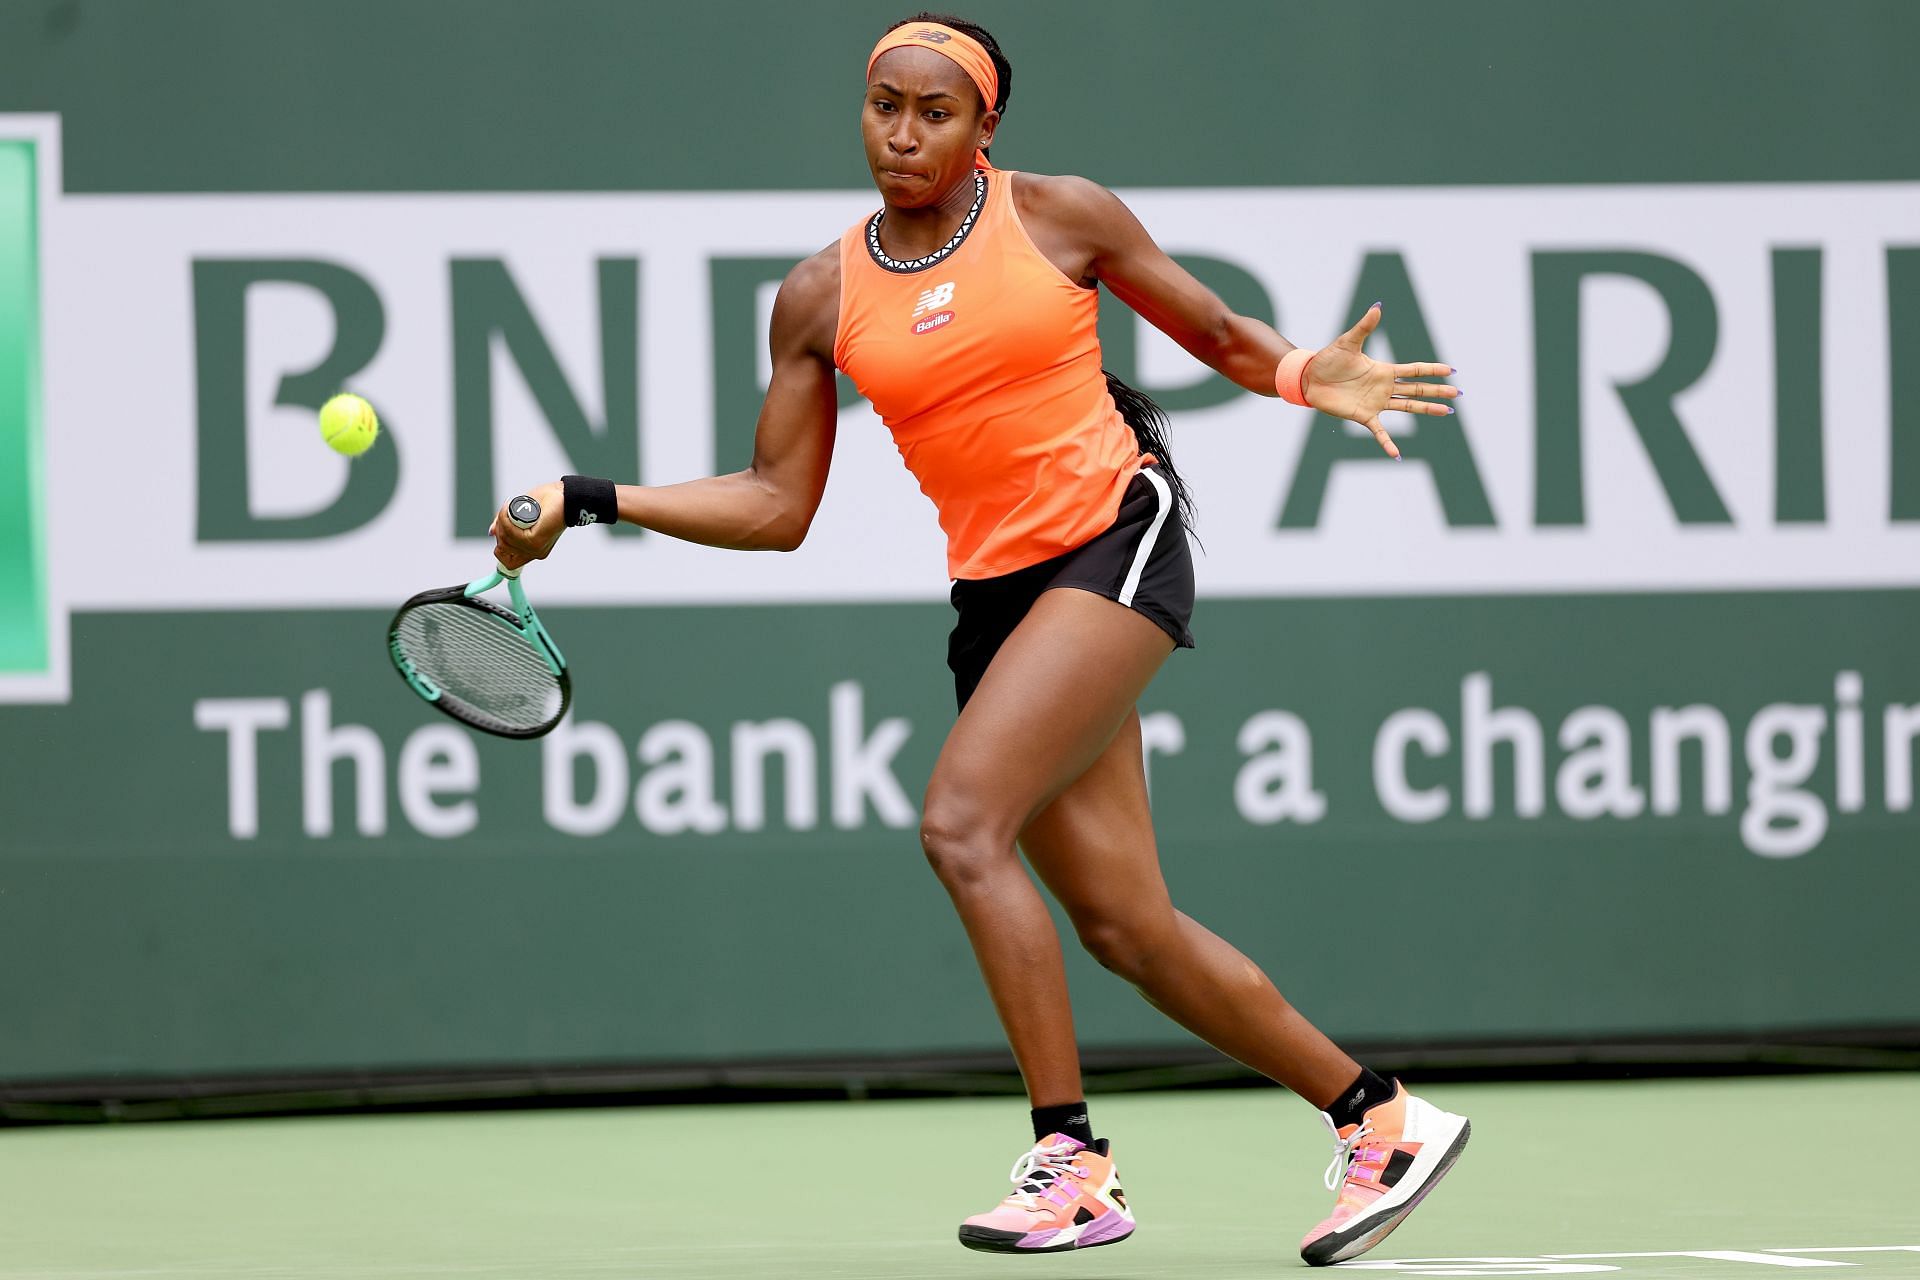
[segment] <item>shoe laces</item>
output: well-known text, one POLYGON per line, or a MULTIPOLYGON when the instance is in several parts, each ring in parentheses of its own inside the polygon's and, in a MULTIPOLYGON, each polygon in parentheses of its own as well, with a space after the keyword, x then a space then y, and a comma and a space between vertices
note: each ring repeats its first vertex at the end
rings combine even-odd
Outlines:
POLYGON ((1058 1204, 1066 1203, 1065 1199, 1056 1200, 1052 1194, 1063 1176, 1070 1175, 1084 1179, 1088 1174, 1071 1160, 1082 1148, 1066 1141, 1045 1146, 1037 1145, 1023 1154, 1012 1167, 1008 1178, 1017 1187, 1010 1199, 1026 1207, 1033 1207, 1040 1196, 1058 1204))
POLYGON ((1356 1150, 1365 1139, 1373 1136, 1374 1130, 1364 1121, 1357 1126, 1351 1135, 1342 1138, 1331 1117, 1322 1112, 1322 1119, 1333 1133, 1335 1144, 1335 1155, 1324 1173, 1323 1182, 1328 1190, 1338 1191, 1344 1182, 1356 1150))

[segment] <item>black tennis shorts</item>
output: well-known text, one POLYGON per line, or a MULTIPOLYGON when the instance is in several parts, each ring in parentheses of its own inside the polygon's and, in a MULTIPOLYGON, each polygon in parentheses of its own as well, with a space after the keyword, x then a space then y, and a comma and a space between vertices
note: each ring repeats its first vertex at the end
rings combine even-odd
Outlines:
POLYGON ((1189 626, 1195 601, 1194 573, 1188 540, 1167 480, 1152 466, 1144 468, 1129 482, 1113 525, 1086 543, 1060 556, 996 578, 955 581, 950 597, 958 615, 949 643, 948 665, 954 674, 958 704, 964 709, 996 654, 1042 593, 1058 586, 1082 589, 1111 599, 1155 621, 1181 648, 1195 647, 1189 626))

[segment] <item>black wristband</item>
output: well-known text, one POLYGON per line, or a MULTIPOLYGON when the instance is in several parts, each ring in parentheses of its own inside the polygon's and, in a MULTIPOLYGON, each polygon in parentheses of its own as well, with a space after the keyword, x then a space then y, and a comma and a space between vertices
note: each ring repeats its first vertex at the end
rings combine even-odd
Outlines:
POLYGON ((612 479, 567 474, 563 479, 563 511, 565 527, 576 527, 585 525, 618 523, 616 488, 612 479))

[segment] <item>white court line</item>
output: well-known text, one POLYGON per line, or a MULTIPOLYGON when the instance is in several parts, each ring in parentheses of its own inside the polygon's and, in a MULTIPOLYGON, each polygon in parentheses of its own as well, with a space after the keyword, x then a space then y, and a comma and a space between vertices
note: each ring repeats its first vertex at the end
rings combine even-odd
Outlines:
POLYGON ((1545 1254, 1541 1256, 1554 1260, 1586 1260, 1688 1257, 1733 1262, 1740 1262, 1783 1267, 1843 1267, 1857 1264, 1809 1258, 1783 1257, 1772 1254, 1738 1250, 1709 1250, 1605 1253, 1545 1254))

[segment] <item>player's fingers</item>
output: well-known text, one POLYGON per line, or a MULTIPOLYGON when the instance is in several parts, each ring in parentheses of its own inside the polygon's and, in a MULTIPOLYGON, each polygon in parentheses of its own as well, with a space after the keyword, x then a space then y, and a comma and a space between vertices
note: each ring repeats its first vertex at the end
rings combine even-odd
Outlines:
POLYGON ((1454 399, 1464 394, 1460 389, 1450 384, 1411 381, 1405 378, 1397 378, 1395 382, 1392 394, 1396 396, 1447 399, 1454 399))
POLYGON ((1400 458, 1400 451, 1377 416, 1363 421, 1361 425, 1368 428, 1376 440, 1387 454, 1396 460, 1400 458))
POLYGON ((1377 301, 1372 304, 1355 325, 1338 339, 1335 345, 1345 346, 1353 350, 1360 350, 1378 325, 1382 312, 1382 304, 1377 301))
POLYGON ((504 519, 496 519, 493 533, 496 557, 510 568, 518 567, 534 559, 542 558, 541 552, 529 539, 526 532, 504 519))
POLYGON ((1424 400, 1413 399, 1403 396, 1395 396, 1390 399, 1387 407, 1391 410, 1427 415, 1450 415, 1455 412, 1452 406, 1424 400))
MULTIPOLYGON (((489 534, 495 541, 497 555, 513 554, 521 557, 521 564, 529 557, 533 547, 527 531, 521 529, 507 518, 504 507, 496 515, 489 528, 489 534)), ((519 567, 508 561, 508 567, 519 567)))
POLYGON ((1458 371, 1455 367, 1439 363, 1420 362, 1394 365, 1395 377, 1401 379, 1420 377, 1437 377, 1454 375, 1458 371))

